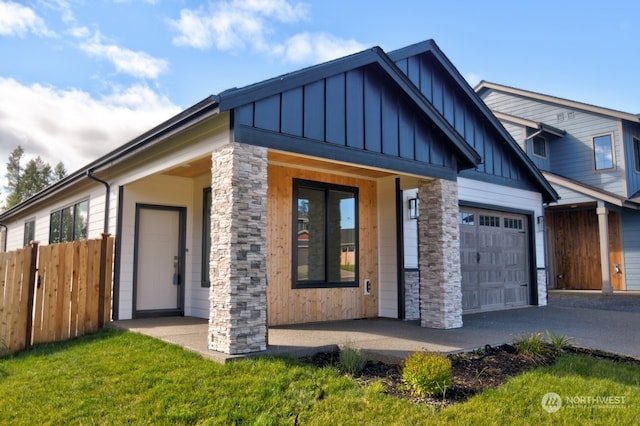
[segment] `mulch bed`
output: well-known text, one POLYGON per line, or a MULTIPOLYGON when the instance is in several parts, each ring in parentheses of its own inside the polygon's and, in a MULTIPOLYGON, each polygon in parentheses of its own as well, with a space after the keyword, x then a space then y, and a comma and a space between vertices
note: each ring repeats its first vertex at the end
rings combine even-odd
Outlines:
MULTIPOLYGON (((407 399, 415 403, 425 403, 436 406, 445 406, 461 402, 486 389, 495 388, 503 384, 512 377, 538 367, 553 364, 558 357, 550 349, 545 355, 538 357, 533 357, 520 353, 512 345, 504 345, 493 347, 487 345, 484 349, 468 352, 448 355, 452 362, 452 380, 451 387, 446 391, 445 395, 431 398, 417 398, 408 391, 402 380, 400 365, 390 364, 374 361, 368 361, 363 371, 354 379, 365 385, 373 381, 382 381, 385 386, 385 392, 395 397, 407 399)), ((305 358, 306 361, 317 367, 334 366, 339 369, 339 354, 335 352, 324 352, 305 358)), ((635 359, 610 354, 603 352, 571 347, 564 352, 593 356, 597 358, 608 359, 620 362, 640 363, 635 359)))

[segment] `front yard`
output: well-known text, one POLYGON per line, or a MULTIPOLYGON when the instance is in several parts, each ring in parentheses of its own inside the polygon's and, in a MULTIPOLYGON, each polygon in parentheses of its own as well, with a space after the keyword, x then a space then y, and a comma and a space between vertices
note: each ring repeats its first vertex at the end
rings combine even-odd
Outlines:
POLYGON ((134 333, 107 329, 95 334, 64 343, 38 346, 12 357, 0 358, 0 424, 255 424, 265 425, 276 424, 475 424, 633 424, 640 415, 640 364, 620 363, 578 355, 562 355, 554 365, 535 369, 511 379, 498 388, 484 391, 463 402, 442 408, 388 395, 382 381, 368 381, 366 385, 343 374, 334 367, 319 368, 299 360, 259 358, 220 365, 172 345, 134 333))

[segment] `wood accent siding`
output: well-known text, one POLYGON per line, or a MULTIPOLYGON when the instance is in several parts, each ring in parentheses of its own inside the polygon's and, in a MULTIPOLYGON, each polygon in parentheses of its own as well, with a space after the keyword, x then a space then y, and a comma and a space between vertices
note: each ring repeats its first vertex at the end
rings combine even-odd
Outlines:
MULTIPOLYGON (((328 159, 332 149, 349 148, 354 162, 360 158, 353 155, 360 151, 426 164, 449 170, 457 168, 454 151, 444 140, 442 134, 398 89, 377 65, 368 65, 344 72, 290 89, 263 99, 236 107, 234 111, 234 124, 237 139, 250 137, 242 129, 250 128, 291 137, 289 149, 304 155, 307 145, 313 142, 327 145, 325 152, 328 159)), ((252 143, 252 141, 237 140, 241 142, 252 143)))
POLYGON ((378 313, 378 278, 377 217, 377 186, 375 181, 353 177, 339 176, 319 171, 311 171, 270 164, 268 170, 267 215, 267 320, 269 326, 313 322, 371 317, 376 317, 378 313), (360 282, 357 288, 319 288, 293 289, 291 273, 292 267, 292 194, 294 178, 351 186, 359 188, 359 270, 360 282), (365 295, 362 285, 363 279, 371 279, 371 295, 365 295))
MULTIPOLYGON (((546 222, 549 229, 550 249, 553 259, 552 281, 558 289, 592 290, 600 290, 602 286, 602 272, 600 258, 598 227, 598 217, 594 209, 566 211, 547 211, 546 216, 546 222)), ((623 274, 616 274, 614 264, 622 265, 622 245, 620 229, 620 213, 610 210, 608 216, 609 236, 609 247, 611 271, 611 282, 614 290, 621 290, 625 288, 623 274)))

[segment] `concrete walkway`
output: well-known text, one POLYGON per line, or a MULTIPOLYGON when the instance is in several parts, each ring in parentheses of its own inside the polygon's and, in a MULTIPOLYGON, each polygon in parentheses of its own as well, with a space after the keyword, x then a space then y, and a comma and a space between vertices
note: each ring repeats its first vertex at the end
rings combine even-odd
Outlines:
MULTIPOLYGON (((418 322, 383 319, 357 320, 275 327, 269 328, 269 349, 256 355, 281 355, 302 356, 346 345, 364 350, 369 358, 388 361, 399 361, 415 350, 454 352, 483 348, 486 344, 495 345, 512 342, 516 337, 529 333, 550 331, 570 338, 573 345, 591 348, 633 357, 640 358, 640 293, 628 293, 605 296, 597 292, 558 292, 550 292, 548 307, 534 307, 467 315, 463 317, 464 325, 461 329, 439 330, 420 327, 418 322)), ((137 320, 115 321, 114 326, 145 334, 182 346, 203 356, 221 362, 241 358, 207 350, 207 320, 181 317, 137 320)))

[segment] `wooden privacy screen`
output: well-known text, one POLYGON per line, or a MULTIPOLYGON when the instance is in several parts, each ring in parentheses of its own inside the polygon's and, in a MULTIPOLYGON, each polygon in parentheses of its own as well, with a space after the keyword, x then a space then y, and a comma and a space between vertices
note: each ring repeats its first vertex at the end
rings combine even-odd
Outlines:
POLYGON ((102 239, 77 241, 38 247, 35 243, 29 248, 1 254, 0 279, 3 287, 0 296, 0 341, 6 346, 5 350, 14 352, 35 343, 59 341, 96 331, 110 318, 113 245, 114 238, 104 233, 102 239), (35 259, 37 250, 37 270, 35 259))

